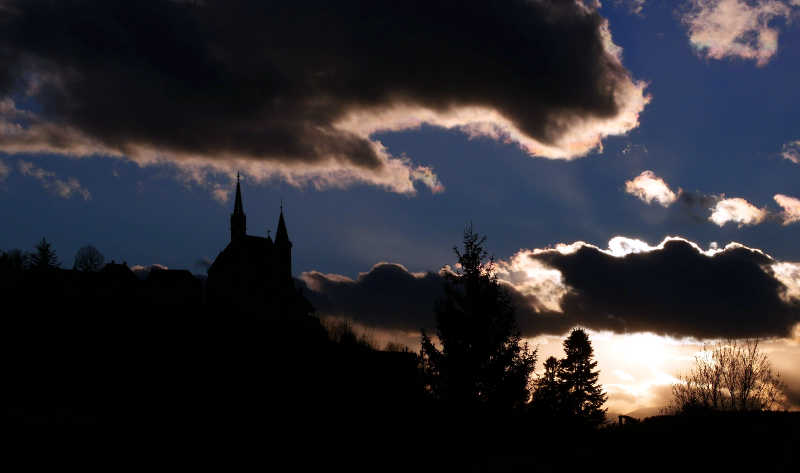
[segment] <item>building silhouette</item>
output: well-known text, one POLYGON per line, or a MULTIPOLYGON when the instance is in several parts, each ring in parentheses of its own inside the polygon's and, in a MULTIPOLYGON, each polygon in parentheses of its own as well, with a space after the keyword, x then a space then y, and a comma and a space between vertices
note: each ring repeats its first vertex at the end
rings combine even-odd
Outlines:
POLYGON ((240 178, 237 173, 236 193, 233 212, 230 217, 230 243, 217 256, 209 269, 206 289, 207 301, 215 310, 254 315, 260 317, 271 318, 310 314, 314 310, 296 287, 292 275, 292 244, 289 238, 282 207, 280 213, 274 242, 269 235, 264 237, 247 234, 246 217, 243 207, 240 178))

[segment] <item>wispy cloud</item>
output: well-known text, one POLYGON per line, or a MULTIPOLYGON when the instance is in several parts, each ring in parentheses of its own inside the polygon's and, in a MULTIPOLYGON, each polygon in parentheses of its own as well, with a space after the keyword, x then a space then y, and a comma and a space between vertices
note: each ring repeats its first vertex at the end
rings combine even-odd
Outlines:
POLYGON ((652 171, 646 170, 632 180, 626 182, 625 188, 626 192, 637 197, 643 201, 649 204, 655 201, 667 208, 677 200, 677 194, 671 190, 665 181, 661 178, 655 175, 652 171))
POLYGON ((46 170, 35 165, 31 162, 20 160, 18 163, 18 169, 22 175, 32 177, 40 182, 41 185, 46 189, 63 198, 68 199, 75 195, 82 197, 85 201, 91 199, 91 195, 88 189, 84 188, 77 179, 73 177, 62 179, 57 176, 55 172, 46 170))
POLYGON ((11 173, 11 169, 7 166, 3 160, 0 160, 0 183, 4 182, 10 174, 11 173))
POLYGON ((800 221, 800 199, 780 194, 774 195, 774 199, 783 210, 779 211, 774 211, 764 207, 758 207, 742 197, 728 197, 724 194, 715 195, 698 192, 687 192, 680 188, 675 193, 664 180, 648 170, 641 173, 632 180, 626 181, 625 189, 626 193, 636 196, 645 203, 657 202, 666 208, 678 201, 695 218, 699 220, 705 220, 706 216, 701 216, 694 213, 698 210, 703 213, 709 211, 707 220, 721 227, 729 223, 736 223, 739 227, 756 225, 769 221, 779 221, 786 225, 800 221))
POLYGON ((775 194, 774 199, 783 210, 779 215, 783 225, 786 225, 800 221, 800 199, 781 194, 775 194))
POLYGON ((756 61, 757 66, 765 66, 777 52, 780 29, 775 23, 779 20, 790 22, 792 9, 800 3, 796 0, 787 1, 783 0, 689 0, 690 9, 684 15, 682 19, 687 26, 690 42, 700 55, 713 59, 737 58, 756 61))
POLYGON ((800 164, 800 140, 796 140, 790 142, 783 145, 781 153, 782 157, 796 164, 800 164))
POLYGON ((614 0, 614 4, 621 4, 625 6, 632 14, 638 15, 642 15, 647 0, 614 0))

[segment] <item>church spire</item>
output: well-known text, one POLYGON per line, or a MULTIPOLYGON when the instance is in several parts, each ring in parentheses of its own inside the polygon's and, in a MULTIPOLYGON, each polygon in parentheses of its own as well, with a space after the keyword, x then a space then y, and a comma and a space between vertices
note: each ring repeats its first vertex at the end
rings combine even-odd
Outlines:
POLYGON ((234 214, 244 214, 242 202, 240 183, 240 175, 237 171, 237 179, 236 190, 234 210, 234 214))
POLYGON ((237 171, 237 177, 235 201, 233 213, 231 215, 230 220, 231 240, 236 241, 242 239, 246 234, 246 217, 243 208, 240 183, 240 176, 237 171))
POLYGON ((288 236, 288 232, 286 226, 284 218, 283 209, 283 205, 281 202, 281 207, 278 225, 277 229, 276 234, 275 242, 287 245, 291 248, 291 243, 288 236))
POLYGON ((281 208, 278 225, 276 233, 275 242, 276 253, 278 264, 277 263, 278 278, 285 283, 291 283, 292 279, 291 264, 291 254, 292 244, 289 239, 283 212, 283 205, 281 202, 281 208))

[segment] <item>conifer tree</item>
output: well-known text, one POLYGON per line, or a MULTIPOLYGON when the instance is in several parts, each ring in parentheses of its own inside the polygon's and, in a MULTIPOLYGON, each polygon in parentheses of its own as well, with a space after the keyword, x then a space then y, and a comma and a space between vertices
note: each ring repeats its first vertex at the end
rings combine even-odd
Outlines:
POLYGON ((18 249, 13 249, 6 252, 2 252, 0 255, 0 272, 6 272, 17 273, 22 271, 27 267, 29 259, 29 255, 26 253, 18 249))
POLYGON ((35 248, 35 252, 30 255, 30 268, 36 270, 46 270, 58 268, 60 264, 55 252, 52 248, 50 243, 43 237, 39 243, 35 248))
POLYGON ((442 349, 437 348, 423 331, 422 354, 427 386, 435 397, 459 404, 482 402, 500 406, 513 406, 527 402, 530 395, 529 387, 530 377, 535 365, 536 350, 531 351, 523 341, 514 316, 514 310, 507 292, 499 283, 493 273, 493 263, 484 248, 485 238, 475 233, 470 224, 464 232, 463 249, 454 248, 459 264, 455 273, 448 275, 444 298, 436 307, 437 333, 442 349))
POLYGON ((531 405, 533 409, 538 415, 546 417, 558 417, 563 415, 564 387, 560 375, 560 362, 554 356, 550 356, 544 363, 544 373, 538 378, 534 384, 534 391, 532 396, 531 405))
POLYGON ((604 421, 606 409, 602 409, 607 397, 598 383, 599 370, 595 370, 597 362, 593 360, 593 349, 588 336, 584 330, 574 328, 563 344, 566 357, 559 361, 558 376, 563 387, 564 396, 563 407, 567 415, 577 418, 590 425, 596 426, 604 421))

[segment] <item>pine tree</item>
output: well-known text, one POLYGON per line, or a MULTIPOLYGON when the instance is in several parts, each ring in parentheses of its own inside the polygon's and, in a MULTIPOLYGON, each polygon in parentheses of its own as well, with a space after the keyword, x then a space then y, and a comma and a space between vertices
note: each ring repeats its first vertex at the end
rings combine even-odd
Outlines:
POLYGON ((427 386, 435 397, 459 404, 479 402, 502 406, 513 406, 526 402, 530 396, 529 386, 530 376, 535 365, 536 350, 531 351, 522 341, 508 293, 499 283, 493 273, 493 261, 488 259, 484 248, 485 238, 475 233, 470 224, 464 232, 463 249, 454 248, 459 264, 455 273, 448 275, 444 298, 436 307, 437 333, 442 349, 438 349, 423 331, 422 355, 427 386))
POLYGON ((551 356, 544 363, 544 373, 538 378, 534 384, 534 390, 531 402, 531 406, 538 415, 545 417, 559 417, 563 415, 564 387, 560 375, 560 362, 555 357, 551 356))
POLYGON ((28 254, 18 249, 13 249, 6 252, 2 252, 0 255, 0 272, 9 273, 18 273, 23 271, 28 266, 29 256, 28 254))
POLYGON ((593 360, 593 349, 588 336, 583 329, 574 329, 563 344, 566 357, 559 361, 558 376, 563 387, 564 397, 564 410, 567 415, 574 417, 590 425, 596 426, 605 421, 605 411, 602 407, 607 397, 598 383, 599 371, 595 370, 597 362, 593 360))
POLYGON ((48 270, 58 268, 60 264, 55 252, 52 248, 50 243, 43 237, 39 244, 35 248, 35 252, 30 255, 30 268, 36 270, 48 270))

